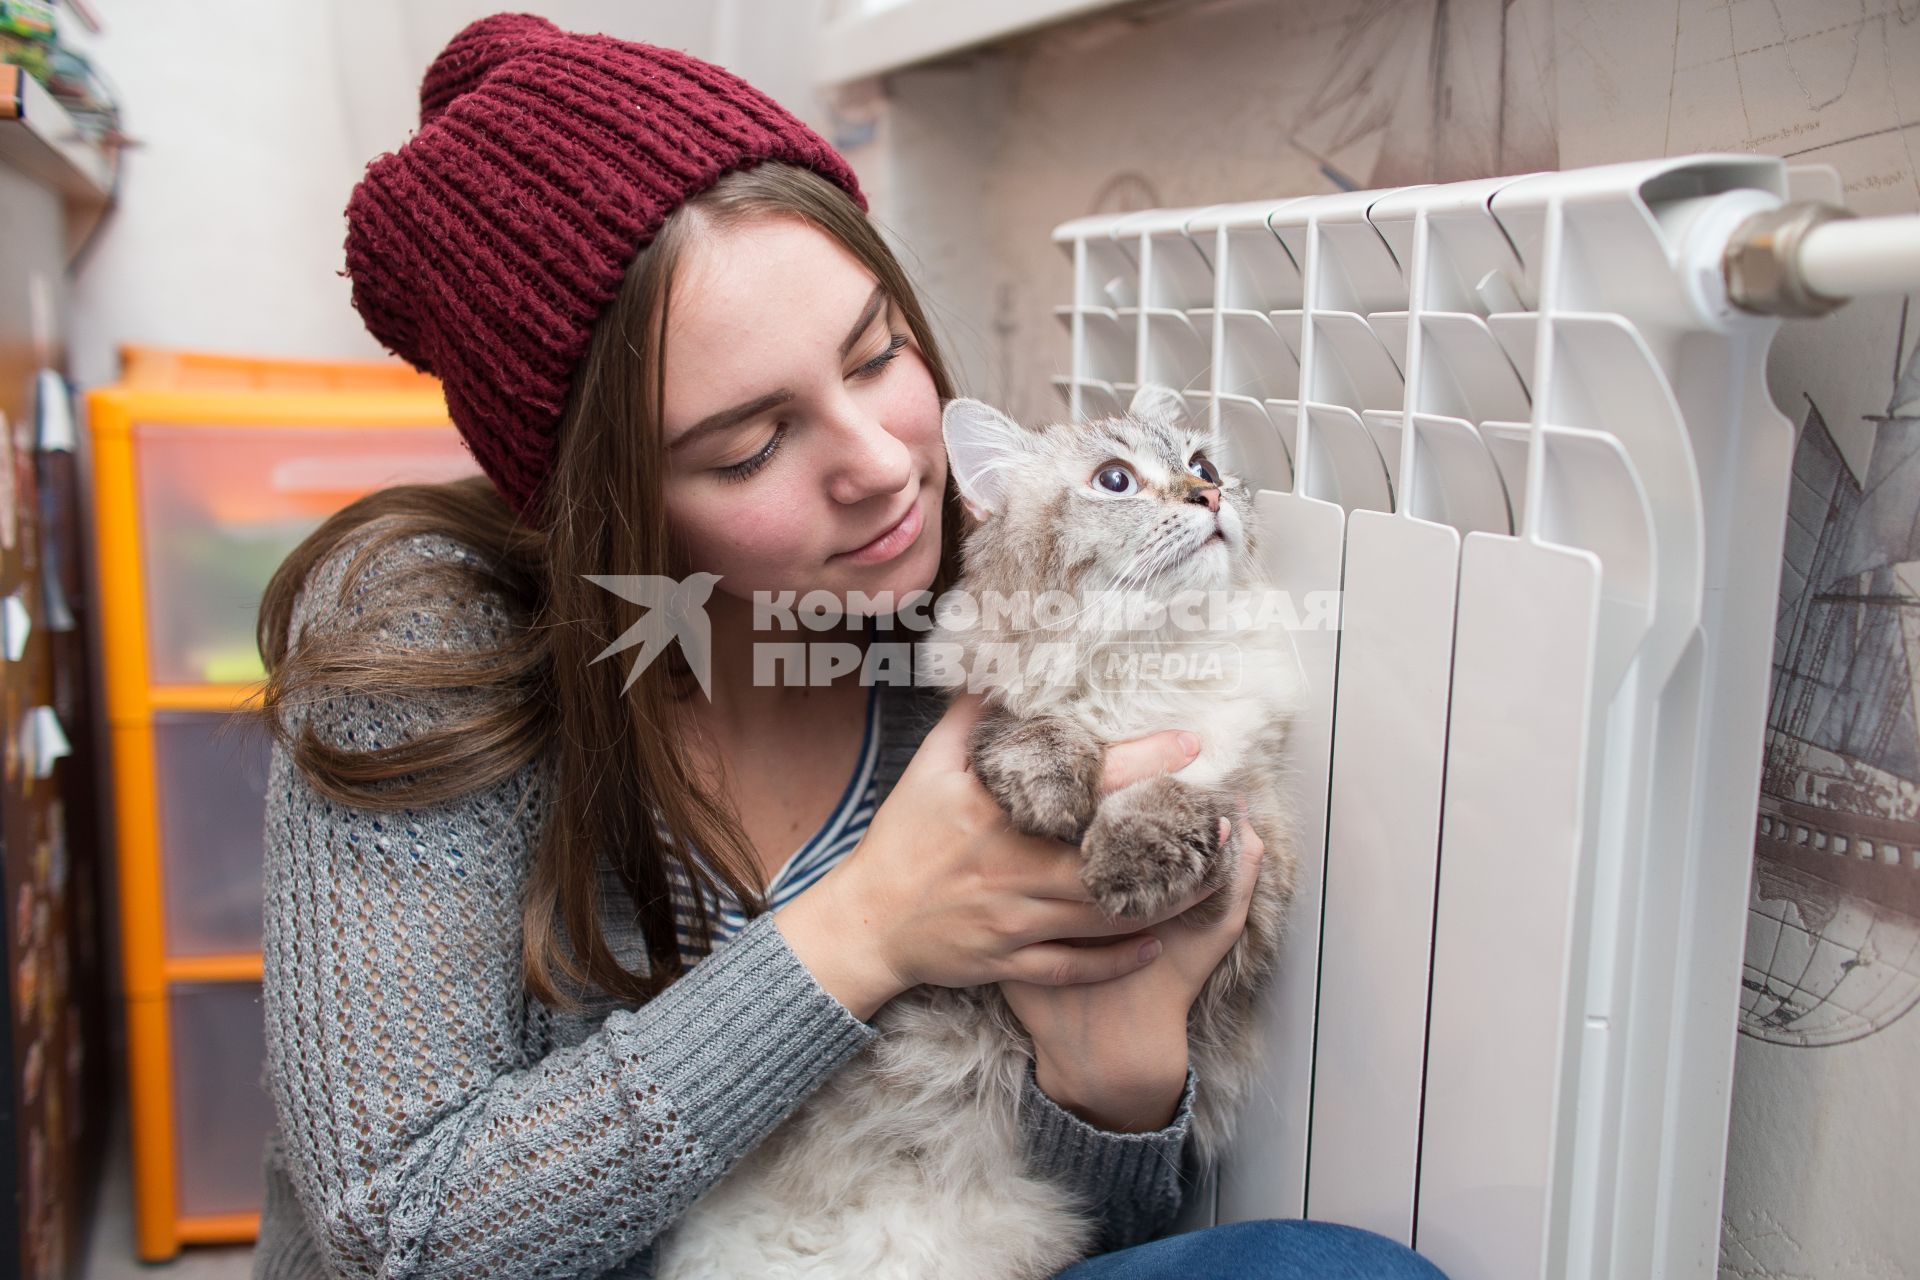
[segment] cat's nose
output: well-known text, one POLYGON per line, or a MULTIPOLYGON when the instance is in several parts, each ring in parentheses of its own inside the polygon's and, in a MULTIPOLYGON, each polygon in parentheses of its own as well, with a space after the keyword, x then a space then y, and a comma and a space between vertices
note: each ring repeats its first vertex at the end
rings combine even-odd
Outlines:
POLYGON ((1193 503, 1206 505, 1210 511, 1217 514, 1220 504, 1220 491, 1218 486, 1205 486, 1195 487, 1189 490, 1187 501, 1193 503))

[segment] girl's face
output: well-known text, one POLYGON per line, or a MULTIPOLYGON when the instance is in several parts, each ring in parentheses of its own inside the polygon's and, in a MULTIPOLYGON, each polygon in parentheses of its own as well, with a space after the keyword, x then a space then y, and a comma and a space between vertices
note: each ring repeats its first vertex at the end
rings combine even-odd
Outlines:
POLYGON ((903 319, 866 269, 832 238, 797 218, 763 217, 701 237, 682 260, 673 283, 665 346, 664 433, 668 455, 666 490, 669 523, 691 557, 691 568, 722 575, 715 592, 750 601, 756 591, 830 591, 845 604, 850 592, 889 593, 895 603, 930 585, 938 569, 946 462, 938 394, 903 319))

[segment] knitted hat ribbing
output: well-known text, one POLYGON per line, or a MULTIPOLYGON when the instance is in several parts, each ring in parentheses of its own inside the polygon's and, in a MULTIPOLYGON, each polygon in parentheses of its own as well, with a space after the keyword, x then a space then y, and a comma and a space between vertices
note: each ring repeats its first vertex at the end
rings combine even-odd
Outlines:
POLYGON ((370 161, 347 206, 346 269, 354 306, 380 344, 442 382, 450 416, 484 472, 521 517, 536 525, 564 398, 595 321, 615 295, 628 267, 674 209, 731 171, 775 159, 815 170, 844 188, 864 211, 868 204, 849 165, 825 140, 769 98, 726 70, 675 50, 598 35, 567 33, 537 14, 503 13, 475 21, 456 34, 428 68, 420 88, 421 126, 401 148, 370 161))

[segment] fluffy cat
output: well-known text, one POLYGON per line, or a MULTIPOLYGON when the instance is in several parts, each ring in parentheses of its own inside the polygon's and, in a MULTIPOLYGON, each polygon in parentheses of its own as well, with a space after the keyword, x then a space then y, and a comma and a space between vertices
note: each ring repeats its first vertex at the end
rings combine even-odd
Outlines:
MULTIPOLYGON (((1157 629, 1117 631, 1084 609, 1063 627, 984 611, 966 627, 942 619, 922 647, 977 658, 993 643, 1027 656, 1040 644, 1068 645, 1064 679, 993 684, 968 748, 975 773, 1023 831, 1080 842, 1086 888, 1109 914, 1140 914, 1231 877, 1238 839, 1217 840, 1217 821, 1243 792, 1266 849, 1243 933, 1210 978, 1188 1018, 1195 1085, 1189 1147, 1202 1165, 1219 1157, 1259 1066, 1251 1028, 1253 996, 1272 966, 1295 874, 1282 749, 1302 692, 1291 643, 1283 629, 1240 621, 1200 637, 1238 655, 1234 687, 1176 666, 1098 669, 1113 642, 1162 653, 1194 642, 1169 620, 1157 629), (1203 739, 1199 757, 1182 771, 1100 794, 1104 745, 1168 728, 1190 728, 1203 739)), ((919 987, 891 1001, 873 1020, 882 1034, 741 1161, 659 1240, 655 1267, 659 1279, 1042 1280, 1085 1256, 1096 1241, 1093 1215, 1066 1189, 1026 1170, 1017 1110, 1032 1045, 995 986, 966 989, 919 987)), ((1251 539, 1252 491, 1217 469, 1218 439, 1187 419, 1177 392, 1146 385, 1122 418, 1029 430, 976 400, 951 401, 942 422, 956 483, 980 526, 967 538, 960 590, 971 595, 1131 590, 1150 597, 1182 590, 1258 591, 1262 583, 1251 539)))

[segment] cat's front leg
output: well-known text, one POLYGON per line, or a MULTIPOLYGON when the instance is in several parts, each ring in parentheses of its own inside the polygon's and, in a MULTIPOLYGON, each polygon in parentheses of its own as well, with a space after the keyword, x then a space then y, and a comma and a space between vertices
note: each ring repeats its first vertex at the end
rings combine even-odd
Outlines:
MULTIPOLYGON (((1236 809, 1223 792, 1164 774, 1130 784, 1104 796, 1082 840, 1084 885, 1104 911, 1113 916, 1147 916, 1189 895, 1201 885, 1221 886, 1231 878, 1235 837, 1220 841, 1219 818, 1232 816, 1236 809)), ((1226 907, 1217 894, 1192 908, 1196 922, 1206 923, 1226 907)))
POLYGON ((969 753, 974 772, 984 786, 1009 814, 1015 829, 1026 834, 1078 842, 1101 801, 1100 785, 1104 767, 1104 745, 1080 724, 1054 715, 1021 719, 1000 708, 984 711, 969 737, 969 753))

